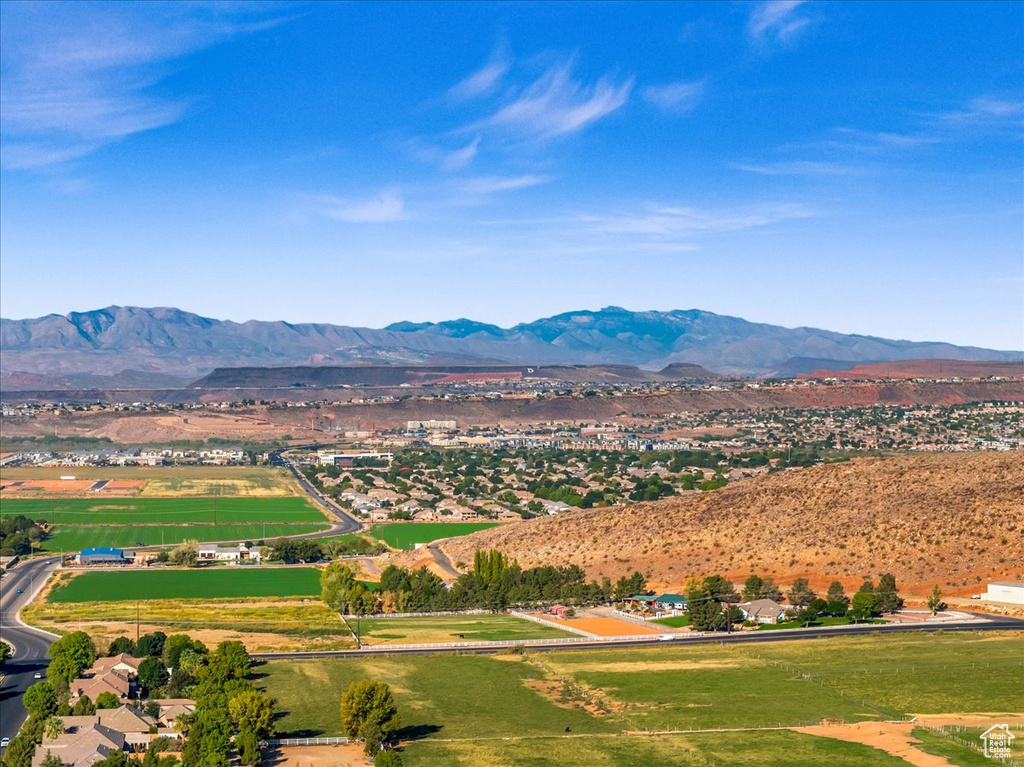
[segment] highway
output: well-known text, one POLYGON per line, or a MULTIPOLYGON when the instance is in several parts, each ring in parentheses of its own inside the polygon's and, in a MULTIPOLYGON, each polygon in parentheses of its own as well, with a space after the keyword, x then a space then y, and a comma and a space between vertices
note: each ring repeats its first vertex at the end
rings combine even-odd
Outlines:
POLYGON ((42 588, 49 576, 58 566, 59 558, 51 557, 22 562, 6 573, 0 581, 0 639, 13 647, 14 655, 3 667, 3 678, 0 684, 0 737, 13 738, 26 716, 21 697, 23 692, 36 681, 34 677, 37 672, 45 675, 48 658, 48 647, 56 640, 55 636, 24 625, 17 618, 18 611, 29 602, 36 592, 42 588))
MULTIPOLYGON (((935 624, 871 624, 843 627, 829 627, 767 631, 708 632, 697 636, 679 635, 670 641, 661 640, 656 633, 649 638, 620 641, 609 639, 570 643, 532 644, 525 646, 530 652, 574 651, 599 649, 606 650, 635 647, 681 647, 698 644, 749 644, 820 639, 840 636, 874 634, 896 634, 925 632, 1024 631, 1024 620, 1001 616, 974 614, 985 621, 935 624)), ((254 653, 251 657, 261 660, 292 660, 363 656, 455 654, 495 654, 508 651, 509 645, 482 645, 450 647, 441 646, 406 648, 266 653, 254 653)))

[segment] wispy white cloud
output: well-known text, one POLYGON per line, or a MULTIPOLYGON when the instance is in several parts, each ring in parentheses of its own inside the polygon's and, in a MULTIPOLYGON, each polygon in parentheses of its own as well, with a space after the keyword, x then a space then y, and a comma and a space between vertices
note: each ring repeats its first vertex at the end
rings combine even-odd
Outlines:
POLYGON ((462 184, 462 189, 471 194, 491 194, 506 191, 511 191, 533 187, 551 182, 551 176, 531 175, 525 175, 505 177, 497 176, 482 176, 465 180, 462 184))
POLYGON ((808 218, 817 215, 815 211, 805 205, 793 203, 761 205, 735 210, 717 210, 655 204, 638 211, 597 215, 589 214, 579 216, 580 221, 603 232, 672 237, 731 232, 766 226, 788 220, 808 218))
POLYGON ((488 62, 455 85, 448 90, 447 95, 452 99, 461 101, 476 98, 491 92, 496 88, 509 69, 511 64, 510 57, 504 49, 498 49, 492 55, 488 62))
POLYGON ((831 162, 798 160, 796 161, 785 161, 760 164, 738 164, 734 165, 737 169, 757 174, 773 176, 841 176, 857 174, 863 172, 863 168, 831 162))
POLYGON ((948 123, 953 123, 970 125, 985 124, 1019 124, 1024 122, 1024 101, 1002 99, 985 96, 972 99, 964 108, 940 114, 939 118, 948 123))
POLYGON ((763 42, 774 40, 785 43, 795 38, 811 21, 807 18, 796 15, 797 10, 806 0, 766 0, 756 5, 748 20, 747 29, 749 36, 756 41, 763 42))
POLYGON ((470 164, 477 155, 481 139, 479 135, 465 147, 449 152, 442 157, 441 166, 444 170, 450 171, 461 170, 470 164))
POLYGON ((331 219, 348 223, 371 224, 393 222, 405 218, 405 204, 402 195, 396 190, 385 190, 367 200, 355 200, 327 195, 312 198, 315 213, 331 219))
POLYGON ((44 168, 77 159, 126 136, 166 126, 181 119, 189 107, 188 99, 157 96, 152 88, 164 77, 166 63, 236 36, 263 29, 279 20, 252 21, 244 7, 186 4, 151 6, 120 5, 4 3, 0 28, 0 62, 4 78, 0 92, 0 124, 3 130, 3 164, 12 168, 44 168))
POLYGON ((634 83, 633 77, 617 83, 606 75, 590 86, 572 78, 572 60, 551 67, 490 117, 483 121, 482 125, 504 128, 538 138, 546 139, 579 132, 598 120, 616 111, 626 103, 634 83))
POLYGON ((647 101, 667 112, 678 114, 689 112, 701 102, 706 87, 704 80, 695 82, 677 82, 647 86, 641 89, 641 96, 647 101))

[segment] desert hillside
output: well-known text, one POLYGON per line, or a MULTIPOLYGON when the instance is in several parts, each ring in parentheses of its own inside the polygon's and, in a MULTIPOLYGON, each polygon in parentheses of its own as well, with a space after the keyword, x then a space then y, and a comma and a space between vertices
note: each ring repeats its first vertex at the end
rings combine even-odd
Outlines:
POLYGON ((626 507, 586 510, 504 526, 444 542, 440 547, 453 563, 471 562, 474 549, 498 548, 525 565, 576 563, 593 577, 617 577, 639 568, 655 586, 679 586, 690 576, 720 572, 740 582, 751 571, 771 575, 782 585, 804 575, 821 589, 835 576, 850 588, 885 571, 893 571, 906 592, 925 593, 937 581, 948 595, 977 592, 979 583, 992 579, 1024 579, 1024 452, 931 454, 860 460, 768 475, 716 491, 626 507))

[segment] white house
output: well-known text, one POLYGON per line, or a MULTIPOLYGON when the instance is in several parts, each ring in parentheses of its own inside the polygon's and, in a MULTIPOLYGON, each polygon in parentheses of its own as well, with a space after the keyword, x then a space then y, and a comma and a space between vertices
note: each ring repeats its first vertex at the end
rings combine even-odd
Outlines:
POLYGON ((1024 583, 1018 582, 993 582, 988 585, 987 590, 984 596, 984 600, 1019 605, 1024 605, 1024 583))
POLYGON ((259 562, 261 558, 258 547, 250 548, 241 543, 236 546, 213 544, 204 544, 199 547, 198 557, 199 561, 250 561, 259 562))
POLYGON ((749 602, 739 604, 738 607, 746 620, 764 624, 772 624, 777 623, 784 619, 788 610, 773 600, 767 599, 760 599, 749 602))

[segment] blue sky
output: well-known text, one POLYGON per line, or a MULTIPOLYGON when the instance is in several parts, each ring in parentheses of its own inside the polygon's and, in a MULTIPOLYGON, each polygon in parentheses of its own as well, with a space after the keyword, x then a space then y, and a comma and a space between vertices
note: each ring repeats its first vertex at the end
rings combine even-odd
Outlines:
POLYGON ((699 308, 784 325, 1005 348, 1024 349, 1024 4, 1018 3, 368 3, 7 3, 0 4, 0 295, 3 317, 18 318, 121 305, 174 306, 219 318, 331 322, 367 326, 465 316, 505 326, 568 310, 618 305, 633 309, 699 308))

